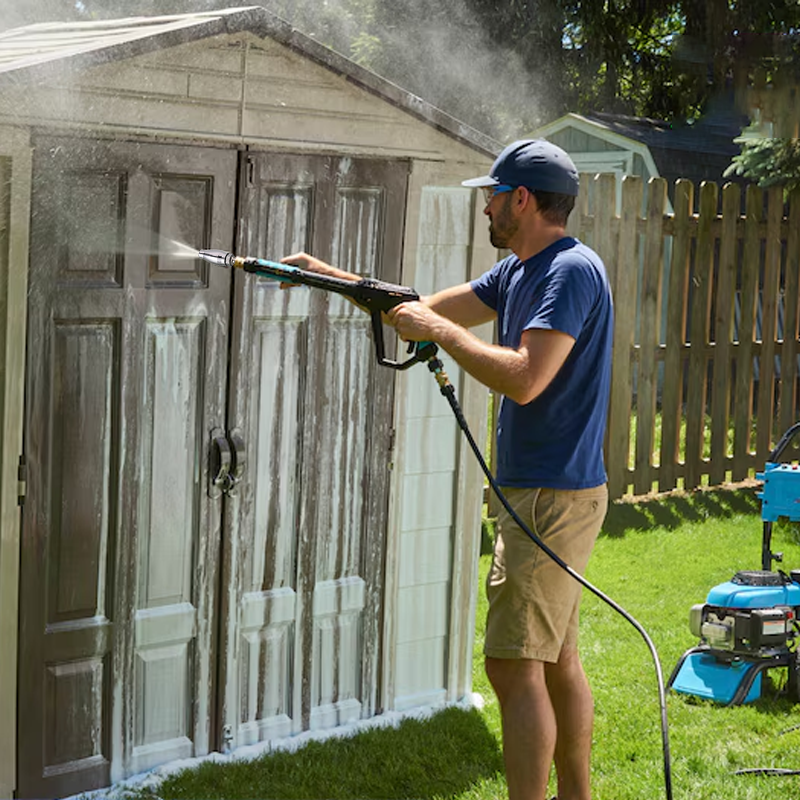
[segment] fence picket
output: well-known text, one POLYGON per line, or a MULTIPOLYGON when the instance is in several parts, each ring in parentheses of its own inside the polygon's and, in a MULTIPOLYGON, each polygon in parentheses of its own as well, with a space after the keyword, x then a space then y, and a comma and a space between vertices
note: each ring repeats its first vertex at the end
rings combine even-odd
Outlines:
POLYGON ((641 312, 641 328, 637 378, 636 423, 636 468, 634 474, 634 490, 638 494, 652 491, 652 465, 654 445, 656 400, 658 381, 658 353, 660 341, 661 283, 663 268, 663 224, 667 193, 665 179, 650 179, 649 186, 647 216, 645 227, 644 257, 640 306, 641 312))
POLYGON ((723 188, 722 219, 719 254, 718 277, 715 295, 714 346, 711 399, 711 439, 709 481, 710 485, 717 485, 725 481, 727 468, 731 389, 731 349, 734 332, 737 242, 737 227, 741 202, 741 191, 739 185, 729 184, 723 188))
POLYGON ((634 340, 636 308, 630 299, 636 297, 638 259, 637 226, 642 205, 643 183, 640 178, 627 176, 623 179, 621 214, 614 272, 616 279, 612 285, 615 308, 615 326, 612 361, 612 381, 609 406, 608 430, 607 465, 610 495, 616 497, 627 493, 629 481, 630 425, 632 402, 632 351, 634 340))
POLYGON ((734 481, 746 479, 751 464, 750 435, 753 394, 753 361, 760 258, 760 226, 762 215, 763 193, 758 187, 752 185, 747 187, 746 202, 746 213, 740 299, 739 341, 736 362, 734 427, 734 458, 732 476, 734 481))
POLYGON ((691 245, 691 218, 694 201, 694 184, 687 180, 679 180, 675 186, 674 217, 674 228, 668 290, 664 364, 665 379, 662 395, 662 419, 659 487, 662 491, 674 489, 677 484, 677 468, 680 458, 680 443, 682 408, 686 313, 687 315, 689 269, 691 245))
POLYGON ((615 237, 616 225, 616 185, 614 176, 609 174, 598 174, 594 180, 594 196, 595 206, 593 240, 593 248, 600 256, 606 265, 610 265, 610 273, 609 277, 613 284, 615 277, 615 263, 617 250, 615 237))
POLYGON ((699 485, 704 471, 704 439, 707 392, 709 329, 714 250, 713 224, 718 204, 718 185, 711 183, 702 183, 700 193, 700 207, 691 294, 688 383, 690 388, 686 401, 685 484, 692 487, 699 485))
POLYGON ((761 328, 757 401, 756 458, 759 463, 765 461, 771 448, 773 437, 775 366, 775 349, 777 334, 777 304, 779 291, 781 248, 780 230, 782 219, 783 203, 781 187, 773 187, 768 192, 767 231, 765 249, 764 281, 761 294, 762 318, 761 328))

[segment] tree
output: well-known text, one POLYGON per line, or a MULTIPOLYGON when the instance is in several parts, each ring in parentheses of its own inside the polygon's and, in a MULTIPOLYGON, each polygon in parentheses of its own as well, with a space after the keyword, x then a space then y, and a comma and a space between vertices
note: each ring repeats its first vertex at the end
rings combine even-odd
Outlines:
POLYGON ((785 195, 800 187, 800 139, 765 138, 744 143, 741 154, 734 157, 731 165, 725 172, 725 176, 739 175, 754 181, 763 188, 779 185, 784 186, 785 195))

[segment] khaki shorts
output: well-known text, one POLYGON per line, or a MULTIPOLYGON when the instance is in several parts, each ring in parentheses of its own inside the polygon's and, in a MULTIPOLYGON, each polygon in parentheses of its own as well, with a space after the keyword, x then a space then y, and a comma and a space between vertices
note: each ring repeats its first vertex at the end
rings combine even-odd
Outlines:
MULTIPOLYGON (((525 534, 502 508, 497 524, 494 555, 486 586, 489 603, 484 651, 487 657, 512 659, 521 658, 556 663, 563 646, 577 646, 578 615, 582 586, 561 568, 525 534)), ((546 488, 507 489, 503 492, 520 518, 557 554, 576 571, 583 574, 606 513, 608 500, 606 484, 598 487, 580 490, 558 490, 546 488)))

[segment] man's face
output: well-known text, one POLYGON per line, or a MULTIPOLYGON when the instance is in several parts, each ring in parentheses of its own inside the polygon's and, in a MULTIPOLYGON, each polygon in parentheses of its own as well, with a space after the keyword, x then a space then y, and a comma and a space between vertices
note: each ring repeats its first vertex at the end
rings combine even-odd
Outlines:
POLYGON ((519 230, 520 224, 519 219, 515 219, 512 212, 512 205, 513 193, 505 193, 501 195, 496 195, 491 199, 486 208, 486 213, 490 219, 490 242, 496 249, 510 249, 510 243, 519 230))

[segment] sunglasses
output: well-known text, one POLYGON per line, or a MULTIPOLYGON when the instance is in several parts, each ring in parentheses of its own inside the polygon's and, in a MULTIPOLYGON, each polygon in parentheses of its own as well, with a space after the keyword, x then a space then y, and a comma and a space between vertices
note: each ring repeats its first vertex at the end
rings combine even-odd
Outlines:
POLYGON ((488 205, 495 195, 508 192, 514 191, 515 187, 508 185, 504 185, 499 185, 487 187, 482 187, 483 195, 484 193, 485 203, 488 205))

